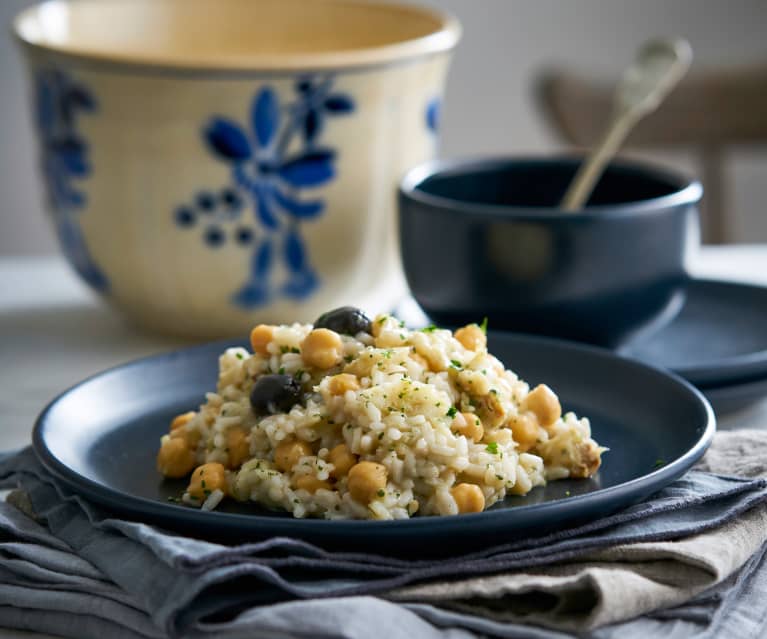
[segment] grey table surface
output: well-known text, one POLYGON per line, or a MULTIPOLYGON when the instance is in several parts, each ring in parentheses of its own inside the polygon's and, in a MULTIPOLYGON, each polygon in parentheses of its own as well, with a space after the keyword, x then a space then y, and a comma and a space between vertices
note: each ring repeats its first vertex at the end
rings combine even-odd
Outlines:
MULTIPOLYGON (((120 315, 97 298, 76 276, 61 257, 2 257, 0 261, 0 417, 0 451, 28 445, 34 420, 46 403, 57 394, 86 377, 106 368, 143 356, 183 346, 184 342, 165 337, 140 333, 122 319, 120 315)), ((697 276, 767 285, 767 245, 703 247, 689 265, 697 276)), ((767 399, 741 412, 725 416, 719 420, 719 428, 767 428, 767 399)), ((0 639, 30 637, 45 638, 41 635, 0 629, 0 639)))

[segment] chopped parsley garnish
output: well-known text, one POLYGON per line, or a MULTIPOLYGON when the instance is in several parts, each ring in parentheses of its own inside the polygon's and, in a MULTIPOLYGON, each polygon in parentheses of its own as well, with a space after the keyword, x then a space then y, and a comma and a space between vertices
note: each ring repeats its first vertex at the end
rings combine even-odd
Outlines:
POLYGON ((296 347, 291 347, 290 350, 290 352, 296 354, 300 354, 300 349, 296 347))
POLYGON ((406 341, 407 339, 407 337, 403 334, 401 333, 399 336, 402 341, 406 341))
POLYGON ((405 326, 405 322, 402 320, 399 321, 399 326, 400 328, 404 328, 405 326))
POLYGON ((487 333, 488 322, 488 318, 489 317, 485 316, 482 322, 479 326, 483 333, 487 333))
POLYGON ((289 348, 288 346, 282 345, 280 347, 280 352, 283 354, 288 353, 290 349, 289 348))
POLYGON ((388 349, 386 350, 384 350, 382 354, 384 358, 388 358, 387 359, 391 358, 392 352, 392 350, 388 349))
POLYGON ((378 324, 381 325, 388 319, 388 315, 384 315, 378 320, 378 324))
POLYGON ((353 362, 354 356, 353 355, 346 355, 344 358, 344 360, 348 363, 350 363, 352 360, 353 362))
POLYGON ((446 415, 448 417, 453 418, 457 415, 457 410, 455 406, 451 406, 447 412, 446 415))
POLYGON ((451 359, 450 361, 451 365, 457 369, 461 369, 463 367, 462 366, 461 362, 457 360, 451 359))
POLYGON ((502 475, 498 474, 495 475, 498 480, 502 480, 504 479, 502 475))
POLYGON ((236 352, 236 357, 241 360, 245 359, 243 354, 238 352, 237 354, 236 352))
POLYGON ((655 461, 654 466, 655 468, 659 468, 666 465, 666 461, 663 459, 660 458, 655 461))
POLYGON ((566 490, 568 491, 565 491, 565 496, 569 497, 571 495, 571 491, 570 490, 566 490))
POLYGON ((378 434, 378 438, 379 440, 383 439, 384 435, 383 431, 378 434))
POLYGON ((428 333, 434 332, 434 331, 438 330, 438 327, 432 324, 422 329, 421 328, 421 332, 428 333))
POLYGON ((300 380, 302 377, 304 373, 304 370, 302 369, 298 369, 294 375, 294 378, 298 380, 300 380))
POLYGON ((280 367, 277 373, 281 375, 285 373, 285 369, 284 367, 280 367))
POLYGON ((492 442, 486 445, 486 451, 492 454, 497 454, 499 453, 498 446, 497 442, 492 442))
POLYGON ((377 494, 379 497, 383 497, 385 496, 385 492, 383 489, 379 489, 377 492, 377 494))

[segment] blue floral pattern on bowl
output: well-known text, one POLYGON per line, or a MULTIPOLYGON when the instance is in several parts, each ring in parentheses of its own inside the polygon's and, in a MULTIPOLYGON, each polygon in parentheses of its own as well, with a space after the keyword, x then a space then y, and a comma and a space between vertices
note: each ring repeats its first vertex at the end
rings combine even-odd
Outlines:
POLYGON ((86 179, 92 171, 88 156, 89 146, 76 125, 80 114, 95 112, 96 102, 91 92, 82 84, 60 69, 45 68, 38 71, 35 78, 35 95, 36 123, 40 138, 41 165, 49 206, 53 215, 62 250, 81 277, 95 289, 103 292, 108 289, 108 279, 92 258, 79 225, 78 215, 86 205, 86 194, 77 187, 76 182, 86 179))
POLYGON ((441 98, 437 96, 431 99, 427 104, 425 116, 426 124, 429 131, 435 134, 438 134, 441 117, 441 98))
POLYGON ((232 296, 233 303, 246 310, 266 304, 276 294, 295 299, 305 299, 319 287, 319 277, 313 267, 300 228, 302 223, 319 218, 325 211, 325 200, 315 192, 335 179, 335 150, 319 143, 328 118, 352 113, 356 106, 351 96, 333 89, 334 79, 329 77, 301 77, 294 86, 295 98, 282 104, 277 93, 270 85, 262 86, 254 95, 246 125, 222 116, 213 116, 203 128, 202 136, 209 149, 217 159, 228 164, 231 170, 231 182, 218 191, 204 190, 195 195, 193 203, 180 206, 174 213, 176 224, 183 228, 203 226, 203 240, 212 250, 221 247, 228 239, 252 251, 248 279, 232 296), (278 288, 272 283, 275 259, 281 259, 289 276, 278 288), (252 220, 245 222, 241 216, 244 208, 250 208, 252 220))

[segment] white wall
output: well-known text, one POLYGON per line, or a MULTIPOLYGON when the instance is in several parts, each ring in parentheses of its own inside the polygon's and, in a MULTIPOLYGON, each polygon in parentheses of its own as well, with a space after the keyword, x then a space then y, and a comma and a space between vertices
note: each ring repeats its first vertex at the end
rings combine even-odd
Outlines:
MULTIPOLYGON (((679 34, 689 38, 695 51, 696 68, 762 60, 767 65, 767 3, 763 0, 432 0, 426 3, 451 10, 464 24, 464 39, 457 50, 449 82, 443 122, 443 155, 452 155, 549 150, 557 146, 535 109, 529 87, 536 71, 547 64, 564 63, 576 69, 615 76, 630 60, 638 44, 650 36, 679 34)), ((22 63, 6 26, 17 11, 33 2, 26 0, 0 0, 0 254, 44 253, 56 250, 42 211, 27 106, 22 63)), ((767 150, 736 150, 731 156, 732 214, 737 239, 767 242, 767 213, 763 204, 767 179, 767 150)), ((688 169, 696 169, 687 157, 666 157, 688 169)))

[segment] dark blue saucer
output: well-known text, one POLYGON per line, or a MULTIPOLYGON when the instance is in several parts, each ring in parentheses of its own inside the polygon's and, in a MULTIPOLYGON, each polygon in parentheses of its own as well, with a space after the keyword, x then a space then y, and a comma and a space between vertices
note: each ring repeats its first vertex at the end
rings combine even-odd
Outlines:
POLYGON ((620 353, 671 370, 700 387, 710 388, 754 380, 760 377, 767 377, 767 287, 714 280, 695 279, 690 281, 686 291, 686 300, 679 314, 668 324, 656 332, 627 344, 619 349, 620 353))
POLYGON ((743 410, 750 406, 767 399, 767 377, 754 380, 709 388, 702 388, 701 391, 710 403, 717 416, 721 416, 743 410))
POLYGON ((454 551, 457 544, 466 549, 535 534, 604 516, 650 496, 688 470, 701 457, 711 441, 715 428, 712 410, 701 394, 685 381, 663 371, 595 348, 545 338, 496 333, 490 335, 490 349, 530 383, 546 382, 558 391, 564 408, 590 417, 595 438, 610 449, 598 474, 590 480, 556 481, 523 497, 510 498, 483 513, 452 517, 420 517, 398 521, 333 521, 298 519, 249 505, 230 506, 222 512, 204 512, 167 501, 180 493, 185 483, 164 481, 155 469, 155 457, 159 441, 173 415, 196 408, 216 382, 218 355, 228 343, 215 343, 137 361, 96 375, 60 395, 46 408, 37 421, 33 438, 34 448, 41 461, 65 486, 121 516, 151 522, 188 534, 226 540, 248 540, 288 534, 330 547, 357 548, 379 551, 386 548, 400 548, 419 555, 454 551))

